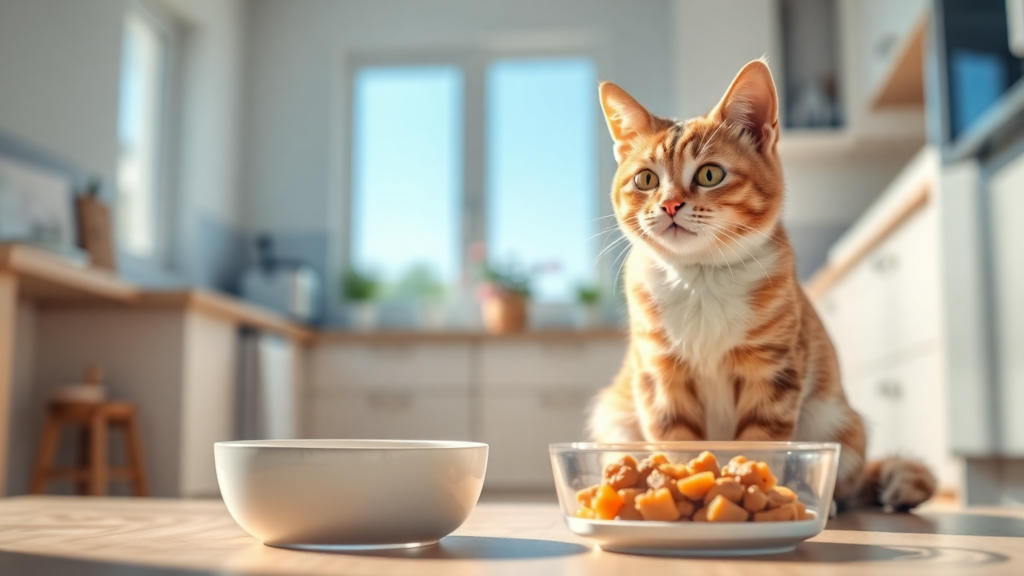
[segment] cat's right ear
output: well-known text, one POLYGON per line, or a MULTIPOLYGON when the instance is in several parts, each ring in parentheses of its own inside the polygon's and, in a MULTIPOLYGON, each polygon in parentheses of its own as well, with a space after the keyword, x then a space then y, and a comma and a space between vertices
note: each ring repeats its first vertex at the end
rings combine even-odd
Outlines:
POLYGON ((600 101, 611 136, 614 141, 614 153, 617 162, 621 162, 629 150, 632 140, 638 136, 649 134, 655 130, 655 119, 649 112, 627 93, 615 84, 608 82, 601 82, 599 86, 600 101))

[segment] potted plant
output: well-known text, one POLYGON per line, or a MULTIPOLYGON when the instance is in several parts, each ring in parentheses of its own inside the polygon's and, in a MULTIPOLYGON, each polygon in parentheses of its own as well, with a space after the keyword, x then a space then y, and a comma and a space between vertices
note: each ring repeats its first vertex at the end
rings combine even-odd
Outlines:
POLYGON ((379 281, 374 277, 368 274, 360 272, 354 269, 349 269, 343 273, 341 284, 341 295, 343 300, 349 303, 352 316, 350 320, 354 329, 361 331, 368 331, 376 328, 376 309, 372 304, 377 295, 380 287, 379 281))
POLYGON ((592 328, 600 324, 600 310, 601 292, 598 286, 591 284, 584 284, 577 287, 577 302, 579 306, 577 309, 580 313, 577 318, 577 325, 582 329, 592 328))
POLYGON ((512 267, 499 267, 492 264, 485 264, 482 269, 482 280, 478 292, 481 302, 481 310, 484 327, 487 332, 493 334, 504 334, 524 331, 527 323, 527 313, 526 306, 529 295, 529 275, 512 267))
POLYGON ((430 331, 439 331, 443 329, 445 324, 445 304, 444 300, 446 293, 445 285, 440 281, 433 268, 424 264, 414 264, 407 270, 397 282, 394 292, 397 297, 412 300, 416 304, 419 317, 419 326, 423 329, 430 331))

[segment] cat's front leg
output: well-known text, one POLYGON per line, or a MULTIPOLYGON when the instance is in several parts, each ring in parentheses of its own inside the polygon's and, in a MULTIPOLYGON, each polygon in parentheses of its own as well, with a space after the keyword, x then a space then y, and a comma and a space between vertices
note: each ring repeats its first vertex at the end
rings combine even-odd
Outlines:
POLYGON ((667 358, 657 370, 644 370, 637 373, 633 384, 641 430, 646 441, 681 441, 704 440, 706 436, 702 407, 696 391, 696 385, 692 375, 684 363, 667 358))
POLYGON ((733 380, 736 402, 736 421, 734 438, 739 441, 789 441, 793 438, 799 413, 800 383, 799 374, 790 367, 777 370, 767 371, 763 374, 736 375, 733 380))

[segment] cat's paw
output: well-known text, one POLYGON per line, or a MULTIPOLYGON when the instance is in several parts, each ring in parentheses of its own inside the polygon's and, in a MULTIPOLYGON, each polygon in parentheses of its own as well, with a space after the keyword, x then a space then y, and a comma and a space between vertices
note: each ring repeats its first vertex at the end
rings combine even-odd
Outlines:
POLYGON ((891 458, 881 463, 877 496, 880 504, 895 511, 907 511, 930 499, 934 495, 937 486, 935 477, 925 465, 916 461, 899 458, 891 458))

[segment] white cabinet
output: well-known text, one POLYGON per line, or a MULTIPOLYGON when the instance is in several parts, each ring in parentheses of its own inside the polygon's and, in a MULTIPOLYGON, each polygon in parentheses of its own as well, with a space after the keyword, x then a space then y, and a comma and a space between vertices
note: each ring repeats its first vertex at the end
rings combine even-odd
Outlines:
POLYGON ((367 389, 466 390, 470 384, 471 348, 467 343, 399 342, 345 343, 327 343, 314 347, 310 353, 311 386, 318 389, 367 389))
POLYGON ((434 440, 470 440, 470 400, 467 394, 385 390, 359 390, 339 393, 320 393, 309 399, 306 407, 308 436, 316 438, 336 438, 434 440))

